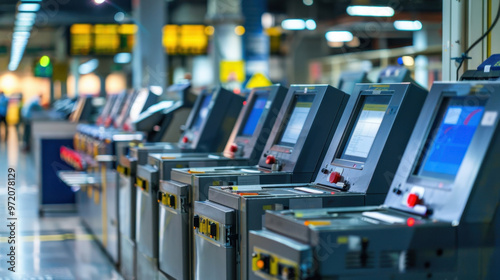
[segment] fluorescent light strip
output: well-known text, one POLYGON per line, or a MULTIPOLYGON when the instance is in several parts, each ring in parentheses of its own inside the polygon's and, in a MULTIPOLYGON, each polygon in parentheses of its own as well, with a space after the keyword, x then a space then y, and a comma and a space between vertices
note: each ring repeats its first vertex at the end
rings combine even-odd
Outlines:
POLYGON ((405 31, 417 31, 422 29, 422 23, 419 21, 417 20, 413 21, 399 20, 394 22, 394 26, 396 30, 405 31))
POLYGON ((286 30, 304 30, 306 27, 306 22, 302 19, 285 19, 287 20, 283 20, 281 24, 282 28, 286 30))
POLYGON ((394 14, 394 9, 390 7, 386 6, 360 6, 356 5, 358 6, 348 6, 347 9, 347 13, 351 16, 361 16, 382 17, 392 17, 394 14))
POLYGON ((348 31, 330 31, 325 34, 325 38, 330 42, 348 42, 352 40, 354 38, 352 33, 348 31))
POLYGON ((39 11, 40 7, 40 4, 36 3, 22 3, 18 5, 18 11, 21 12, 35 12, 39 11))

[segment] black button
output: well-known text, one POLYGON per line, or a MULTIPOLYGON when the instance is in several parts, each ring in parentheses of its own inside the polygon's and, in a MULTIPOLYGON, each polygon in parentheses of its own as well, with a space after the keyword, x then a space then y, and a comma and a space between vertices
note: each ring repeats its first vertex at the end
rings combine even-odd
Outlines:
POLYGON ((200 219, 198 215, 194 215, 193 222, 193 227, 195 228, 199 228, 200 223, 200 219))
POLYGON ((212 237, 216 237, 217 233, 217 225, 215 223, 211 222, 209 223, 210 231, 211 232, 209 232, 211 236, 212 237))
POLYGON ((173 208, 175 208, 176 203, 175 198, 175 196, 173 195, 169 195, 169 206, 173 208))
POLYGON ((261 270, 267 273, 269 273, 270 267, 270 256, 266 254, 262 254, 261 252, 260 257, 260 258, 263 262, 263 268, 262 266, 261 270))

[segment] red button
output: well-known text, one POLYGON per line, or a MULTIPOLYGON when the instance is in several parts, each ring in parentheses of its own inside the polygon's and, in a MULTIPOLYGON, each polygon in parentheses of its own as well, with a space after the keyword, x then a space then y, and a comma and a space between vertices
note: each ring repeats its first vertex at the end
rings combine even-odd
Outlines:
POLYGON ((331 183, 335 183, 335 184, 339 182, 341 177, 341 174, 338 172, 332 172, 331 174, 330 172, 329 181, 331 183))
POLYGON ((189 142, 189 138, 186 136, 185 135, 182 139, 183 144, 184 143, 188 143, 189 142))
POLYGON ((419 197, 418 195, 414 193, 410 193, 407 198, 407 205, 410 207, 414 207, 419 201, 419 197))
POLYGON ((238 151, 238 146, 236 144, 232 144, 230 147, 230 151, 233 152, 233 153, 238 151))
POLYGON ((272 164, 276 163, 276 158, 274 156, 270 155, 268 155, 266 159, 266 164, 272 164))

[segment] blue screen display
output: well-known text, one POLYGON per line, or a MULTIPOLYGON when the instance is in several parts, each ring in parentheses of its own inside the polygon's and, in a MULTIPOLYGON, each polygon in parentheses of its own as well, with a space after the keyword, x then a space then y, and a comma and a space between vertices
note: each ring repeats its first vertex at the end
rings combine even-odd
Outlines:
POLYGON ((465 98, 450 98, 447 102, 443 103, 440 113, 436 119, 431 132, 426 143, 430 146, 424 151, 420 165, 417 167, 416 174, 421 176, 449 180, 453 181, 461 165, 475 132, 481 121, 484 111, 484 106, 476 104, 472 106, 465 105, 465 98))
POLYGON ((209 112, 208 111, 208 107, 212 98, 212 95, 206 95, 203 99, 201 103, 200 109, 198 110, 198 114, 197 114, 192 126, 190 127, 194 130, 199 130, 203 122, 206 118, 209 112))
POLYGON ((243 136, 252 136, 257 125, 264 110, 265 106, 267 102, 267 96, 259 96, 255 101, 253 105, 253 107, 247 119, 243 129, 241 132, 242 137, 243 136))

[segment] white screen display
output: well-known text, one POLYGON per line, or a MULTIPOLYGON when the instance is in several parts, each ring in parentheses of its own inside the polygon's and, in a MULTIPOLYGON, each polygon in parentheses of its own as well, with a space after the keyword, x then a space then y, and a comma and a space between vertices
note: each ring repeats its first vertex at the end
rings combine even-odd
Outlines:
POLYGON ((390 96, 367 96, 365 98, 353 129, 352 130, 350 136, 343 153, 342 158, 354 160, 366 159, 370 151, 376 137, 385 114, 390 100, 390 96))

